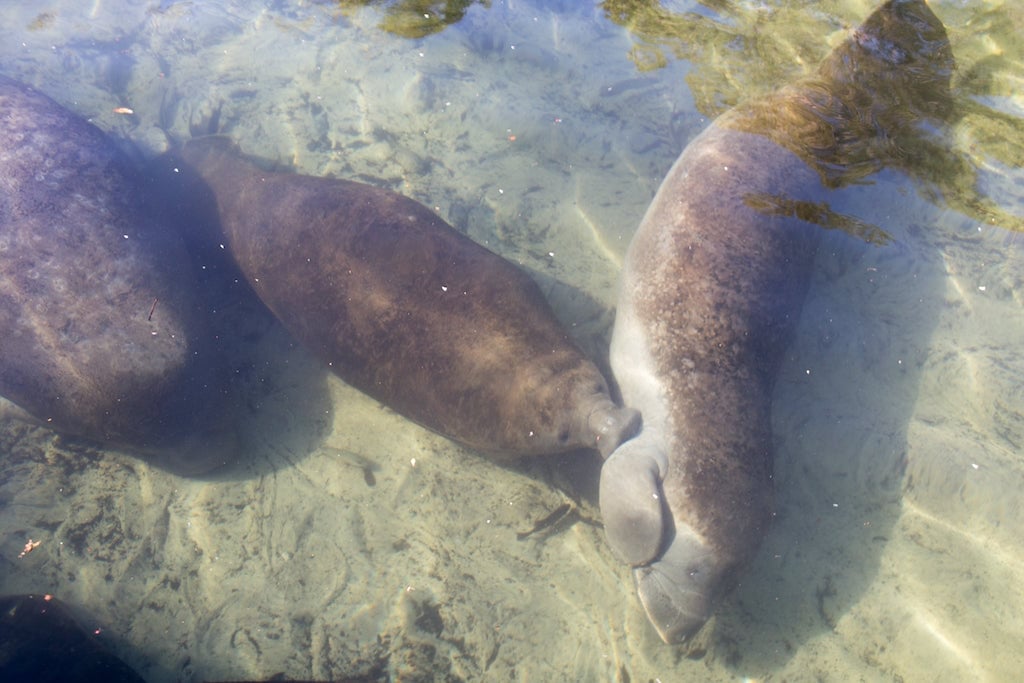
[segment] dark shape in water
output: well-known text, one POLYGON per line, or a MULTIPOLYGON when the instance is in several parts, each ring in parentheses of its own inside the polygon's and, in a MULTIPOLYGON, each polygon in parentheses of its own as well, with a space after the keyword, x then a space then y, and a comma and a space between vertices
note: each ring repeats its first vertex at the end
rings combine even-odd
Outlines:
POLYGON ((821 227, 804 221, 818 213, 777 209, 788 206, 818 206, 830 187, 865 175, 887 163, 899 163, 901 145, 927 121, 941 120, 949 111, 949 78, 953 64, 944 28, 920 0, 894 0, 883 5, 824 61, 816 75, 723 115, 688 145, 663 182, 627 252, 610 360, 626 404, 642 411, 644 426, 639 435, 616 449, 602 469, 600 503, 609 541, 617 554, 633 567, 640 598, 659 635, 668 643, 686 642, 704 625, 718 602, 754 557, 769 523, 772 508, 771 395, 777 368, 799 318, 821 227))
POLYGON ((68 607, 56 598, 40 595, 0 596, 0 680, 13 682, 22 681, 37 683, 93 683, 99 681, 111 683, 142 683, 143 679, 104 647, 97 636, 83 628, 72 615, 68 607))
POLYGON ((31 88, 0 75, 0 393, 39 421, 58 431, 123 447, 171 470, 187 474, 207 470, 233 456, 234 435, 219 423, 226 380, 199 311, 182 240, 142 210, 137 172, 115 145, 98 129, 31 88))

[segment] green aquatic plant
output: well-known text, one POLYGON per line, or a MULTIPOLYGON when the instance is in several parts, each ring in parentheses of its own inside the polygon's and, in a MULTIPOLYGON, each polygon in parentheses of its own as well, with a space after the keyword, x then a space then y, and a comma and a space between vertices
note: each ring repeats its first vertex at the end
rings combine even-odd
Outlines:
POLYGON ((420 38, 443 31, 446 27, 462 20, 470 6, 477 4, 487 7, 491 4, 488 0, 338 0, 338 4, 344 13, 363 7, 377 7, 383 9, 384 15, 379 26, 382 30, 406 38, 420 38))
MULTIPOLYGON (((942 132, 924 128, 899 150, 880 150, 917 181, 922 195, 938 205, 947 206, 979 222, 1024 232, 1024 197, 1012 195, 1013 209, 1001 205, 990 197, 991 185, 1013 186, 1010 170, 1024 167, 1024 119, 1020 115, 1021 74, 1024 70, 1024 45, 1016 38, 1024 28, 1024 11, 1008 4, 992 5, 974 1, 966 5, 937 8, 947 26, 958 67, 953 76, 953 99, 944 117, 949 130, 942 132)), ((655 0, 605 0, 601 6, 607 18, 628 30, 634 42, 628 56, 641 72, 662 68, 672 59, 688 61, 692 66, 686 77, 697 111, 710 118, 808 73, 829 49, 830 36, 841 36, 856 20, 842 4, 824 2, 810 8, 804 3, 740 3, 706 0, 693 11, 675 12, 655 0)), ((861 181, 874 169, 869 158, 863 156, 842 181, 861 181)))
POLYGON ((923 166, 949 206, 987 225, 996 225, 1019 232, 1024 232, 1024 196, 1014 178, 1024 166, 1024 118, 1011 112, 1013 108, 1012 98, 1020 95, 1013 90, 1020 86, 1020 74, 1024 72, 1024 59, 1003 54, 983 57, 961 72, 958 81, 956 97, 958 124, 955 128, 956 154, 938 152, 926 158, 923 166), (1011 193, 1017 204, 1014 211, 1007 210, 989 198, 988 184, 1001 185, 1011 193), (1012 78, 1017 80, 1016 86, 1007 81, 1012 78))
POLYGON ((626 28, 635 42, 628 55, 640 71, 648 71, 666 66, 671 58, 690 62, 693 68, 686 77, 698 111, 708 117, 714 117, 746 98, 767 92, 801 74, 819 61, 830 48, 820 38, 842 27, 837 23, 829 23, 829 13, 815 14, 812 21, 798 8, 781 8, 755 7, 711 0, 702 4, 703 11, 674 12, 654 0, 606 0, 601 5, 607 19, 626 28))
POLYGON ((56 14, 53 12, 47 11, 49 12, 43 12, 36 16, 34 20, 29 24, 28 29, 32 31, 44 30, 52 27, 56 20, 56 14))

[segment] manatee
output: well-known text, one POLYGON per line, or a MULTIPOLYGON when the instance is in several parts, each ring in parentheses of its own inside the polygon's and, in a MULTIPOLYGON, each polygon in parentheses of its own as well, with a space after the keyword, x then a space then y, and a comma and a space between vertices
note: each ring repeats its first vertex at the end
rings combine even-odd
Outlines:
POLYGON ((949 112, 949 82, 953 61, 943 26, 922 1, 910 0, 886 2, 825 59, 816 73, 777 92, 724 113, 688 145, 664 179, 627 251, 611 348, 611 365, 626 405, 640 410, 644 425, 636 437, 623 443, 602 465, 599 499, 608 541, 617 556, 632 567, 638 593, 650 621, 666 643, 683 643, 699 631, 758 551, 773 511, 771 399, 774 378, 799 317, 822 227, 819 220, 829 189, 899 160, 924 120, 941 121, 949 112))
POLYGON ((50 595, 14 595, 0 596, 0 653, 0 678, 9 681, 32 681, 38 683, 90 683, 96 681, 111 683, 143 683, 144 679, 108 649, 101 639, 93 617, 85 617, 80 609, 73 607, 50 595), (92 628, 86 629, 82 625, 85 618, 92 628))
POLYGON ((531 278, 515 266, 461 234, 426 207, 402 195, 364 183, 267 170, 246 156, 226 137, 195 138, 153 166, 153 183, 163 189, 165 202, 179 211, 179 220, 194 227, 190 242, 221 242, 262 301, 298 340, 328 365, 341 379, 418 424, 497 459, 559 452, 584 447, 599 449, 605 457, 638 427, 638 414, 614 404, 603 375, 572 342, 531 278))
POLYGON ((234 456, 234 432, 222 419, 226 375, 211 344, 192 282, 183 240, 145 212, 139 174, 119 148, 97 128, 31 88, 0 75, 0 394, 26 415, 61 432, 123 448, 179 473, 200 473, 234 456))

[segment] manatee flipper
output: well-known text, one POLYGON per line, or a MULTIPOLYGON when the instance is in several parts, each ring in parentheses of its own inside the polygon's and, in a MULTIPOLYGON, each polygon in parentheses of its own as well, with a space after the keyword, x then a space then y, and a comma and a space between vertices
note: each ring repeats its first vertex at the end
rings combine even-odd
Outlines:
POLYGON ((668 463, 664 453, 649 446, 647 437, 626 441, 605 461, 600 475, 599 504, 608 541, 618 557, 631 566, 645 565, 657 557, 667 532, 672 529, 672 521, 665 505, 661 483, 667 471, 668 463))

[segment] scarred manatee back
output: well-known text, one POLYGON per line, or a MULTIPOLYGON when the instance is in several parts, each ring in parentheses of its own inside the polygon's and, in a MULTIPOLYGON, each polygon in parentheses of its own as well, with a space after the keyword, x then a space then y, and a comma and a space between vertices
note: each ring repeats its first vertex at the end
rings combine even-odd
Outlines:
POLYGON ((206 332, 181 240, 142 210, 137 170, 101 131, 42 94, 5 77, 0 79, 0 393, 55 430, 123 446, 178 471, 198 471, 225 459, 231 441, 218 421, 226 379, 206 332))

